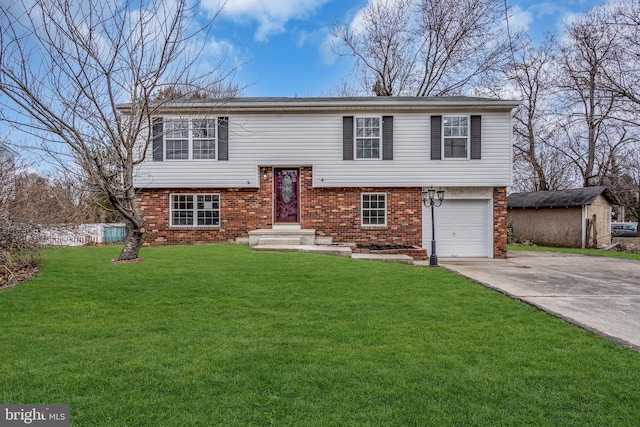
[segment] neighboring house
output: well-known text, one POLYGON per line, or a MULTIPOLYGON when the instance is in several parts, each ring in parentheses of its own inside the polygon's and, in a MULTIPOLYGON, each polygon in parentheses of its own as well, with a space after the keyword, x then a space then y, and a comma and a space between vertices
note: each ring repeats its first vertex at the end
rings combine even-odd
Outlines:
POLYGON ((513 236, 518 239, 527 239, 544 246, 563 247, 599 247, 611 244, 611 207, 618 204, 617 200, 609 190, 602 186, 575 189, 512 194, 507 197, 508 215, 507 221, 512 230, 513 236))
MULTIPOLYGON (((331 237, 334 242, 373 244, 415 245, 430 248, 431 234, 431 212, 421 204, 420 190, 431 185, 445 188, 445 202, 435 210, 438 256, 506 257, 506 187, 511 184, 511 111, 519 102, 479 98, 369 97, 364 98, 242 98, 223 100, 191 100, 167 105, 154 123, 154 139, 144 162, 138 167, 136 179, 141 208, 147 222, 147 243, 152 245, 233 241, 256 229, 285 228, 314 229, 318 237, 331 237)), ((125 114, 128 105, 120 107, 125 114)))

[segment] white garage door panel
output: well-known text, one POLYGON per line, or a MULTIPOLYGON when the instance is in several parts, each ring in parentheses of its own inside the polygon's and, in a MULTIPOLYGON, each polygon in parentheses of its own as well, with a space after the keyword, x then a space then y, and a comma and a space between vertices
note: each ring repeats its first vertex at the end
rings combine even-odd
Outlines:
MULTIPOLYGON (((436 222, 436 233, 437 255, 441 257, 490 257, 489 250, 490 246, 489 237, 489 224, 490 200, 445 200, 440 207, 435 208, 436 222)), ((431 215, 430 208, 424 208, 423 215, 424 222, 423 231, 423 246, 430 250, 431 244, 431 215)))

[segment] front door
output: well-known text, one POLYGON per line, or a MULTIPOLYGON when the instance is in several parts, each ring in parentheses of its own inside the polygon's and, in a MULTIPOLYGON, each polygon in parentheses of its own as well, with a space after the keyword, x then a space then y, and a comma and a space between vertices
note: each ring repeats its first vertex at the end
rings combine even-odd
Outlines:
POLYGON ((300 223, 299 208, 299 169, 274 168, 275 181, 274 192, 274 224, 291 223, 300 223))

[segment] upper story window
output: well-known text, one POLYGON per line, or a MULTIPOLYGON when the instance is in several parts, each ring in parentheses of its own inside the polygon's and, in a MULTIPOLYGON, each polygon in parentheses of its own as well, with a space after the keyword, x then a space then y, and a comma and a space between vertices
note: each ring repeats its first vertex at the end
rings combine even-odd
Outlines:
POLYGON ((465 159, 469 158, 469 116, 444 116, 442 121, 443 125, 443 154, 445 159, 465 159))
POLYGON ((381 117, 356 117, 355 122, 355 143, 356 159, 380 159, 381 149, 381 117))
POLYGON ((165 119, 164 124, 165 160, 200 160, 204 159, 211 160, 216 160, 217 130, 217 120, 214 118, 210 119, 202 118, 196 118, 192 119, 165 119))

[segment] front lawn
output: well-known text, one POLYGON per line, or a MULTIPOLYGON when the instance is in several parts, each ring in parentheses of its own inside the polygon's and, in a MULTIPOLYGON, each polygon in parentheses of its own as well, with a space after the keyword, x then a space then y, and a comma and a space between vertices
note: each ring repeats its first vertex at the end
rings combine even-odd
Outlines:
POLYGON ((253 253, 247 246, 231 245, 143 248, 141 264, 112 265, 109 260, 117 256, 119 247, 58 249, 47 253, 38 279, 0 292, 0 403, 69 403, 72 426, 152 426, 331 426, 471 425, 482 426, 595 426, 636 425, 640 419, 640 355, 440 268, 426 268, 300 253, 253 253))

